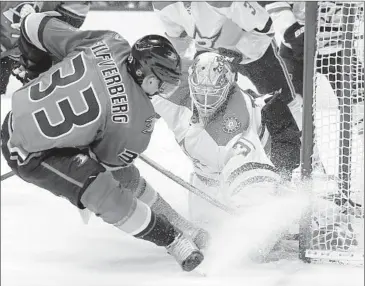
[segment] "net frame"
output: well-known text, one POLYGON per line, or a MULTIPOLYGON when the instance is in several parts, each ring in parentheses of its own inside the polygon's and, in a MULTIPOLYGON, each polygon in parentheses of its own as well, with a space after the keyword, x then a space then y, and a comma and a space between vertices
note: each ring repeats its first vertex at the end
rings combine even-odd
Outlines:
MULTIPOLYGON (((331 179, 327 174, 322 178, 327 183, 331 180, 336 182, 338 194, 331 199, 339 205, 346 205, 349 209, 358 207, 351 199, 352 183, 352 171, 353 127, 353 117, 354 95, 363 96, 364 90, 364 51, 355 46, 354 38, 360 31, 355 31, 356 15, 359 11, 359 5, 362 5, 362 22, 364 15, 364 2, 342 2, 342 16, 340 21, 341 31, 340 39, 336 40, 343 45, 342 53, 339 57, 340 61, 335 63, 341 65, 340 74, 334 91, 338 99, 339 110, 338 155, 338 167, 337 172, 331 179), (362 54, 362 63, 354 57, 354 49, 362 54)), ((310 193, 314 202, 318 198, 318 194, 314 194, 314 190, 319 186, 313 184, 316 170, 315 149, 318 137, 315 126, 318 121, 316 117, 317 99, 318 61, 321 57, 318 42, 321 38, 321 27, 326 24, 321 23, 321 8, 329 2, 306 2, 304 57, 303 98, 303 117, 301 163, 301 176, 304 190, 310 193)), ((299 258, 307 262, 321 260, 325 261, 352 262, 363 264, 364 260, 363 249, 340 251, 317 248, 313 239, 314 230, 312 225, 314 212, 313 205, 304 213, 300 226, 299 239, 299 258)), ((363 203, 359 210, 363 221, 363 203)), ((364 190, 362 185, 362 200, 364 190)), ((362 144, 362 157, 364 148, 362 144)), ((362 176, 364 175, 362 166, 362 176)))

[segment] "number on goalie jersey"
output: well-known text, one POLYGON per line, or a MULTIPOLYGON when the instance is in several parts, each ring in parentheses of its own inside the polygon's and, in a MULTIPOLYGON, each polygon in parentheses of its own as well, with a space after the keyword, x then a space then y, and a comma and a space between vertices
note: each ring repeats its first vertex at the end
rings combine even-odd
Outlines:
MULTIPOLYGON (((13 94, 12 101, 12 115, 14 131, 11 137, 10 146, 15 146, 22 158, 19 160, 25 160, 28 153, 57 148, 90 146, 92 153, 103 163, 110 166, 122 166, 131 163, 140 153, 146 149, 150 139, 151 132, 146 132, 148 120, 154 117, 153 107, 149 99, 127 71, 126 61, 130 53, 130 45, 118 33, 103 31, 78 31, 58 20, 43 16, 31 23, 41 24, 39 30, 28 26, 28 35, 33 44, 40 49, 48 51, 62 61, 53 66, 48 70, 13 94), (55 29, 63 30, 63 33, 51 33, 55 29)), ((28 24, 26 17, 25 28, 28 24)))

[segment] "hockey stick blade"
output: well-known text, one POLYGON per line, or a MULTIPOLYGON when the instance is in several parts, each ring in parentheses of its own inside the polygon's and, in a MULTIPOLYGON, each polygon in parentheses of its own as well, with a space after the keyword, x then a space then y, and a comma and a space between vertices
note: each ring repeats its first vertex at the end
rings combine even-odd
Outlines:
POLYGON ((16 174, 12 171, 10 171, 8 172, 3 175, 1 175, 1 181, 2 181, 13 176, 14 175, 16 174))

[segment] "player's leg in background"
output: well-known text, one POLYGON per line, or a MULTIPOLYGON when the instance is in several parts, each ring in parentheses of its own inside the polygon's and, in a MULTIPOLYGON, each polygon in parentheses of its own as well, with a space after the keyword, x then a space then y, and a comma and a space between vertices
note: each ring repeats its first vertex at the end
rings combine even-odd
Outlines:
POLYGON ((0 68, 0 95, 2 95, 6 93, 7 86, 9 82, 10 77, 15 63, 16 63, 14 60, 9 57, 5 57, 1 59, 0 68))
POLYGON ((296 94, 295 89, 290 77, 289 73, 283 60, 280 56, 276 43, 273 41, 263 56, 259 59, 250 63, 238 66, 238 71, 243 75, 248 77, 256 87, 259 93, 263 95, 266 94, 278 94, 281 100, 286 104, 287 104, 296 122, 299 129, 301 130, 302 124, 302 97, 298 94, 296 94))
POLYGON ((281 44, 280 48, 279 53, 285 64, 292 82, 296 93, 302 95, 303 97, 303 70, 304 72, 303 63, 303 58, 301 58, 295 57, 293 51, 285 45, 281 44))
POLYGON ((300 158, 300 141, 302 122, 302 97, 296 93, 288 71, 283 60, 280 56, 276 44, 272 43, 264 55, 257 61, 244 65, 240 65, 240 72, 251 80, 256 87, 259 93, 264 94, 270 93, 274 95, 268 101, 263 111, 263 117, 266 121, 265 123, 268 127, 272 140, 271 159, 273 163, 280 171, 284 179, 290 179, 293 169, 299 166, 300 158))
POLYGON ((298 168, 300 163, 301 133, 287 105, 282 101, 278 95, 274 95, 270 100, 263 108, 261 112, 262 114, 262 119, 263 123, 269 131, 271 139, 271 151, 270 160, 278 170, 283 180, 287 181, 291 180, 294 169, 298 168))

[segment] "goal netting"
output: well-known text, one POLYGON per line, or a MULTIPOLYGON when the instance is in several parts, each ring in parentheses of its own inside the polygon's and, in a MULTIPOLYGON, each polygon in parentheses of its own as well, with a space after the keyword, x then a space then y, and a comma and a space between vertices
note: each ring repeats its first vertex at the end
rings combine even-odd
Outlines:
POLYGON ((301 226, 300 247, 302 260, 318 260, 363 263, 364 255, 363 237, 364 227, 364 63, 364 2, 306 2, 305 44, 303 140, 301 170, 305 188, 311 193, 312 203, 301 226))

